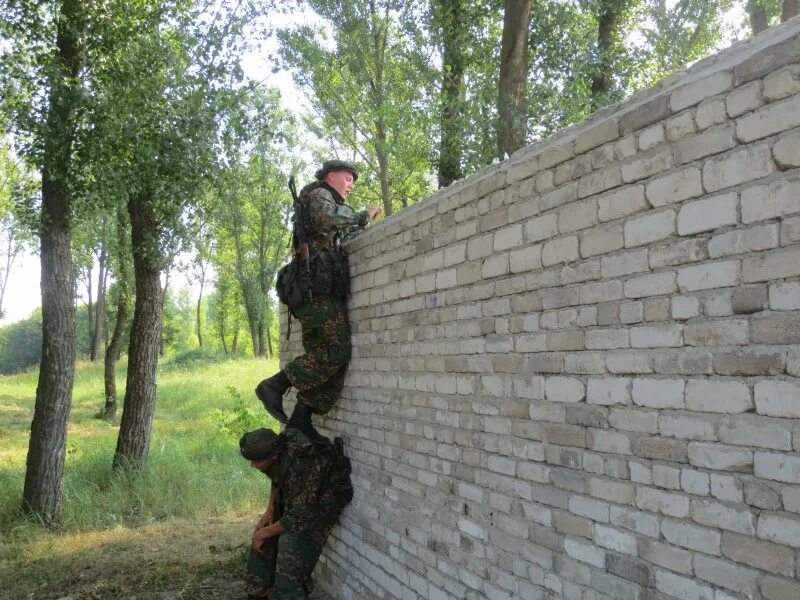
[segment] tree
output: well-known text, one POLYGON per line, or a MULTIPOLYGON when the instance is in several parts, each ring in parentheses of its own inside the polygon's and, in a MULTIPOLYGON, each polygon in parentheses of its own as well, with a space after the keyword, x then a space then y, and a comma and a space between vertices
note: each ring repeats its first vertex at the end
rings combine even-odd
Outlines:
POLYGON ((83 93, 79 75, 84 62, 84 40, 89 9, 81 0, 64 0, 60 2, 4 2, 0 3, 8 45, 0 72, 4 108, 11 116, 11 128, 23 156, 41 171, 41 199, 40 246, 43 338, 42 353, 23 492, 23 510, 39 515, 45 521, 56 520, 62 496, 67 421, 71 405, 74 364, 75 307, 73 302, 74 288, 70 251, 73 198, 73 159, 83 93))
POLYGON ((130 222, 135 301, 128 356, 128 374, 119 435, 113 463, 116 468, 142 465, 147 458, 156 398, 156 376, 162 319, 162 290, 160 276, 171 255, 184 248, 193 226, 194 211, 209 176, 213 174, 221 151, 220 126, 229 108, 240 100, 237 37, 244 14, 236 14, 224 1, 213 6, 182 2, 134 4, 116 0, 106 5, 118 18, 104 22, 106 38, 115 40, 112 56, 97 66, 98 112, 94 145, 103 148, 104 162, 95 171, 96 179, 113 183, 122 194, 130 222), (129 116, 137 115, 134 127, 129 116), (205 13, 205 8, 219 12, 205 13))
POLYGON ((528 48, 530 13, 530 0, 505 0, 505 8, 500 63, 498 106, 498 129, 497 140, 498 156, 502 159, 504 155, 513 153, 524 145, 526 132, 528 56, 528 48))
POLYGON ((438 169, 438 187, 446 187, 463 176, 462 164, 464 100, 465 91, 464 78, 466 65, 465 48, 467 41, 463 0, 442 0, 433 2, 434 19, 441 41, 442 60, 440 134, 438 169))
POLYGON ((781 18, 781 22, 784 22, 798 15, 799 13, 799 5, 798 0, 783 0, 781 18))
POLYGON ((616 67, 619 61, 619 57, 625 54, 623 40, 635 7, 639 0, 598 0, 594 2, 597 20, 597 35, 594 65, 591 77, 591 104, 593 111, 608 103, 612 100, 611 95, 616 88, 614 78, 617 73, 616 67))
POLYGON ((429 133, 432 122, 431 106, 434 95, 433 73, 426 55, 422 52, 423 36, 412 16, 416 4, 408 0, 307 0, 307 4, 324 20, 325 27, 307 25, 279 31, 280 49, 285 64, 291 69, 296 83, 311 94, 315 112, 321 117, 318 124, 308 123, 312 130, 328 143, 335 154, 353 153, 366 168, 350 199, 380 200, 387 216, 400 206, 406 206, 427 195, 431 185, 426 175, 432 170, 429 159, 432 149, 429 133), (332 40, 326 39, 325 32, 330 32, 332 40))
POLYGON ((756 35, 767 29, 769 25, 766 8, 762 1, 758 0, 748 0, 747 5, 747 10, 753 35, 756 35))

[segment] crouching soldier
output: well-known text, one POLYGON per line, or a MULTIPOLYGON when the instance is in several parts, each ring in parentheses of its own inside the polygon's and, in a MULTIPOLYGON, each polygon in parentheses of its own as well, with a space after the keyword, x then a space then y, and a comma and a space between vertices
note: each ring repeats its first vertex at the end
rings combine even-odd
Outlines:
POLYGON ((283 433, 277 434, 270 430, 260 429, 245 434, 239 442, 242 456, 250 461, 251 466, 263 472, 272 481, 267 509, 256 526, 247 562, 246 585, 249 600, 298 600, 308 598, 312 573, 328 537, 342 510, 351 501, 353 492, 350 480, 350 461, 343 455, 341 438, 336 438, 333 444, 314 443, 298 430, 288 427, 283 433))
MULTIPOLYGON (((289 362, 283 370, 258 384, 256 394, 270 414, 281 423, 301 431, 312 440, 322 441, 311 423, 311 414, 327 414, 341 394, 346 369, 351 356, 350 328, 347 310, 347 297, 349 293, 349 270, 346 252, 341 245, 342 237, 365 226, 380 215, 380 208, 374 207, 358 212, 343 203, 359 175, 354 167, 345 161, 329 160, 316 173, 316 181, 305 186, 295 200, 293 242, 294 252, 293 261, 279 272, 276 286, 279 298, 301 323, 304 354, 289 362), (290 418, 285 414, 282 397, 291 386, 297 390, 297 403, 290 418)), ((294 196, 293 182, 289 183, 294 196)))

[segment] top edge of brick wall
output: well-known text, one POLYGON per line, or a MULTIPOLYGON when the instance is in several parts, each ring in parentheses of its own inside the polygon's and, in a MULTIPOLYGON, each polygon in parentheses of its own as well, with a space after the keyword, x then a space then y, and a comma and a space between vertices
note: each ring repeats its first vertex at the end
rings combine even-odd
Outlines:
POLYGON ((579 155, 678 113, 714 95, 762 77, 770 72, 800 61, 800 15, 747 40, 738 42, 717 54, 702 59, 687 69, 668 76, 652 87, 641 90, 624 102, 599 109, 587 120, 559 131, 552 136, 521 149, 502 162, 486 166, 477 172, 442 189, 405 210, 401 211, 377 224, 346 244, 352 253, 381 237, 398 233, 422 221, 417 214, 432 208, 431 217, 463 205, 465 201, 456 197, 462 192, 472 191, 475 200, 517 181, 531 177, 541 170, 550 168, 579 155))

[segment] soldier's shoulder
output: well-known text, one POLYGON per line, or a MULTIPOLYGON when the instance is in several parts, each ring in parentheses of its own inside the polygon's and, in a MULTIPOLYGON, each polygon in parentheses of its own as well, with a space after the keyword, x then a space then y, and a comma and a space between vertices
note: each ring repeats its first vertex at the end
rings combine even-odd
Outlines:
POLYGON ((308 201, 327 201, 334 202, 333 194, 318 182, 316 183, 308 184, 301 193, 303 193, 308 201))

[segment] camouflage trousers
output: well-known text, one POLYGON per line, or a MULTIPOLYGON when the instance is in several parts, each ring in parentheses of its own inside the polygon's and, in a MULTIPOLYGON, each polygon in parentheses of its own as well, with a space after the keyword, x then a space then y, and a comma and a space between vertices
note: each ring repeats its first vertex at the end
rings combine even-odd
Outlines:
POLYGON ((284 369, 288 378, 297 392, 297 400, 309 406, 315 414, 325 414, 331 409, 340 396, 343 387, 345 372, 351 356, 351 334, 347 311, 346 298, 339 298, 328 296, 315 296, 313 300, 296 308, 294 312, 302 327, 302 341, 305 354, 296 358, 287 364, 284 369))
POLYGON ((268 600, 306 600, 311 589, 311 576, 327 539, 336 520, 335 518, 325 518, 318 521, 312 531, 297 534, 286 532, 276 537, 270 538, 258 552, 251 547, 248 555, 246 578, 246 591, 251 596, 268 600))

